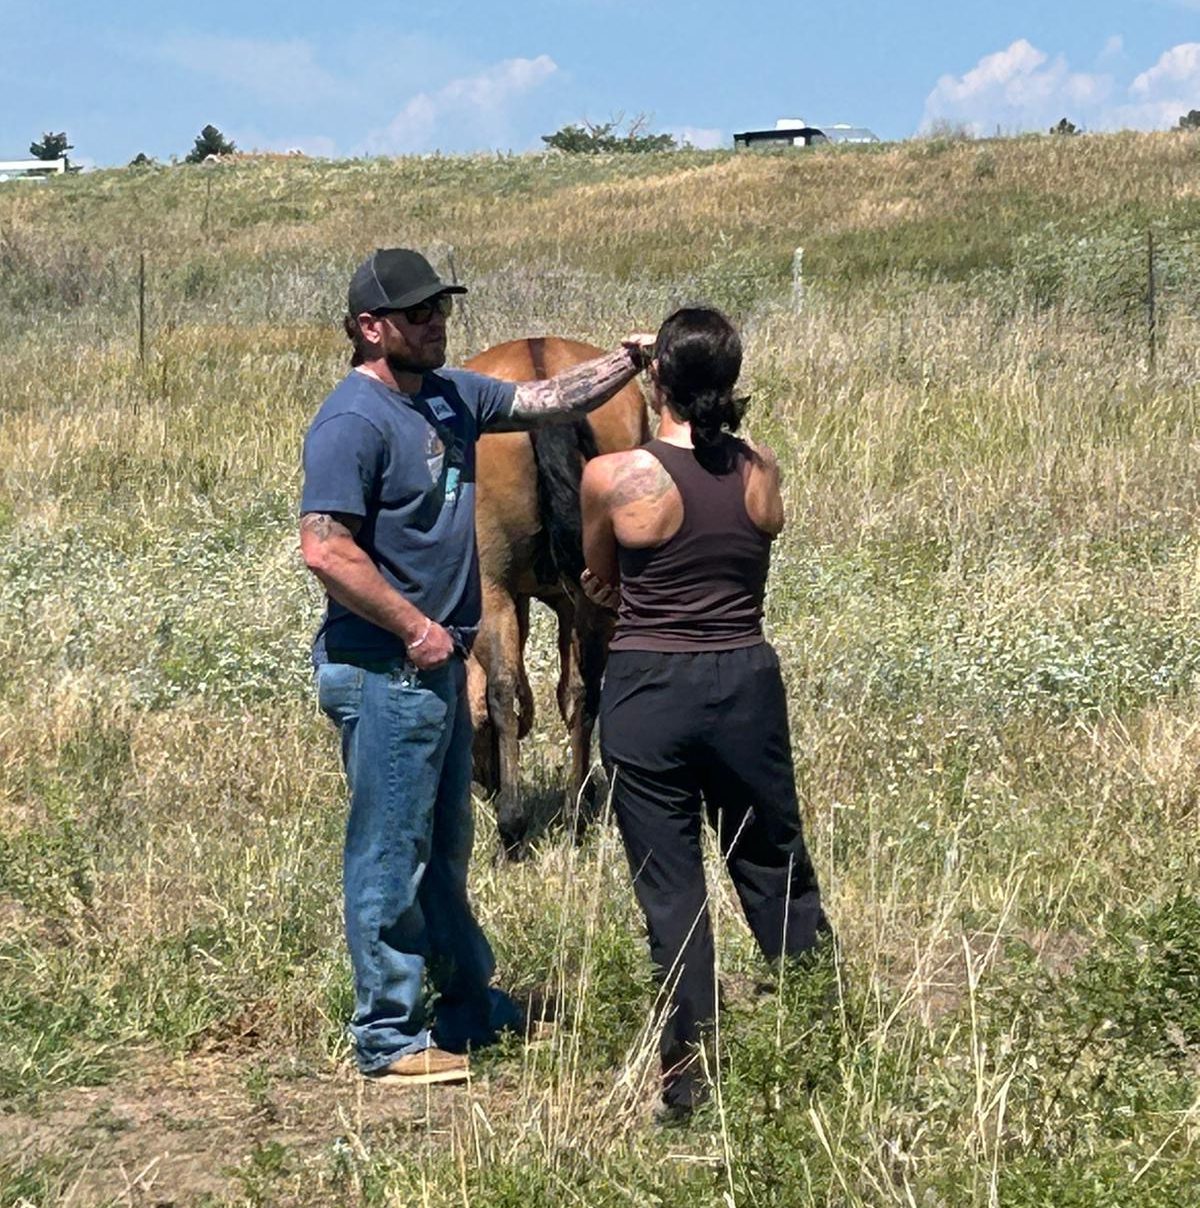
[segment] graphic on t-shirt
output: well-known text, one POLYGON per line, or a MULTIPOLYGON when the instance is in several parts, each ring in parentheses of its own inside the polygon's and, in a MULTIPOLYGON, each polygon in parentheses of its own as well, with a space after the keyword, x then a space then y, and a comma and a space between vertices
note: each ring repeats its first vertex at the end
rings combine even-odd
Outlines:
POLYGON ((465 463, 466 446, 464 441, 449 429, 431 430, 427 436, 425 456, 432 484, 442 486, 444 502, 452 502, 456 500, 460 482, 462 468, 465 463))
POLYGON ((445 423, 452 421, 455 416, 454 408, 445 400, 441 398, 432 398, 429 404, 431 412, 435 418, 445 423))
POLYGON ((427 433, 425 455, 427 465, 432 482, 436 484, 441 479, 444 463, 445 445, 436 431, 431 428, 427 433))

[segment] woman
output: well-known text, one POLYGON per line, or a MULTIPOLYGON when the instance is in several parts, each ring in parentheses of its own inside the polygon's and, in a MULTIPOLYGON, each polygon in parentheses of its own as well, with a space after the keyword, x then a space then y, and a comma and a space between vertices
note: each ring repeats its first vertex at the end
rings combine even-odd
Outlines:
POLYGON ((589 461, 582 484, 585 558, 584 588, 595 602, 619 608, 599 712, 602 750, 614 773, 613 802, 650 940, 657 975, 670 987, 670 1012, 661 1041, 664 1107, 673 1115, 685 1114, 706 1096, 697 1048, 716 1013, 714 957, 701 854, 701 816, 713 824, 748 923, 764 955, 773 960, 808 952, 827 928, 813 868, 804 844, 795 793, 784 689, 777 657, 762 635, 762 606, 772 543, 784 525, 778 466, 771 450, 734 437, 748 400, 733 397, 742 359, 740 338, 729 320, 716 310, 689 307, 672 313, 659 331, 649 374, 651 403, 660 420, 657 438, 641 448, 589 461))

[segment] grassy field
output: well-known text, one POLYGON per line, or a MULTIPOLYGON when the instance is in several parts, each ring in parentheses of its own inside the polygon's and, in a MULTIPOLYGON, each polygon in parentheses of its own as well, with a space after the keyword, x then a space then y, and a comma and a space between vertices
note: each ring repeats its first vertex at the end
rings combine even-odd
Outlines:
MULTIPOLYGON (((523 157, 320 163, 292 159, 87 175, 0 191, 0 1205, 635 1205, 1168 1208, 1196 1202, 1200 1160, 1200 137, 1123 135, 825 149, 800 155, 695 153, 586 160, 523 157), (775 553, 768 622, 789 682, 799 787, 840 954, 810 973, 777 975, 759 965, 729 889, 710 868, 725 996, 716 1103, 683 1131, 653 1126, 655 997, 620 845, 607 825, 576 847, 552 827, 527 863, 498 869, 488 803, 480 801, 475 893, 507 986, 556 1009, 553 1039, 480 1057, 470 1089, 396 1095, 354 1078, 341 1029, 351 995, 337 903, 343 795, 334 736, 312 703, 306 649, 321 603, 297 555, 298 448, 309 417, 347 363, 337 323, 349 271, 371 246, 421 246, 473 288, 453 331, 454 360, 515 335, 554 332, 607 344, 691 298, 729 307, 746 331, 750 431, 775 443, 785 467, 789 526, 775 553), (1145 310, 1147 229, 1159 243, 1153 361, 1145 310), (146 357, 138 357, 138 264, 146 257, 146 357), (791 262, 805 247, 805 306, 792 305, 791 262)), ((523 752, 529 794, 544 800, 561 786, 566 743, 553 707, 553 645, 543 617, 532 650, 540 719, 523 752)))

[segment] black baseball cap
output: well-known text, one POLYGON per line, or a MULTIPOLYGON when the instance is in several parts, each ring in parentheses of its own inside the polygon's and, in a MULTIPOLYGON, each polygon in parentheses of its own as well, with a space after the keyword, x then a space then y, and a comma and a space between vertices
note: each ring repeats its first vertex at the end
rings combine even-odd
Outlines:
POLYGON ((425 257, 414 250, 399 248, 379 248, 357 268, 351 279, 348 292, 349 311, 351 315, 388 309, 399 309, 415 305, 442 293, 461 294, 467 292, 465 286, 443 282, 425 257))

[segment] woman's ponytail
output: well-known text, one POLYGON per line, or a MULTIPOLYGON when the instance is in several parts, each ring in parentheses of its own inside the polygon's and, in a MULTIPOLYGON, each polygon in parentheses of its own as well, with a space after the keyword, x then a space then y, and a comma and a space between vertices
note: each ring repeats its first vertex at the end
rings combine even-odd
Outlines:
POLYGON ((656 342, 657 381, 666 395, 672 413, 680 420, 689 423, 698 458, 705 460, 724 446, 724 435, 738 430, 749 399, 733 393, 741 367, 742 349, 737 331, 725 315, 712 308, 691 307, 677 310, 662 324, 656 342))
POLYGON ((691 429, 693 441, 697 448, 714 446, 719 443, 724 434, 736 432, 740 425, 748 399, 734 397, 731 390, 712 387, 699 389, 684 406, 691 429))

